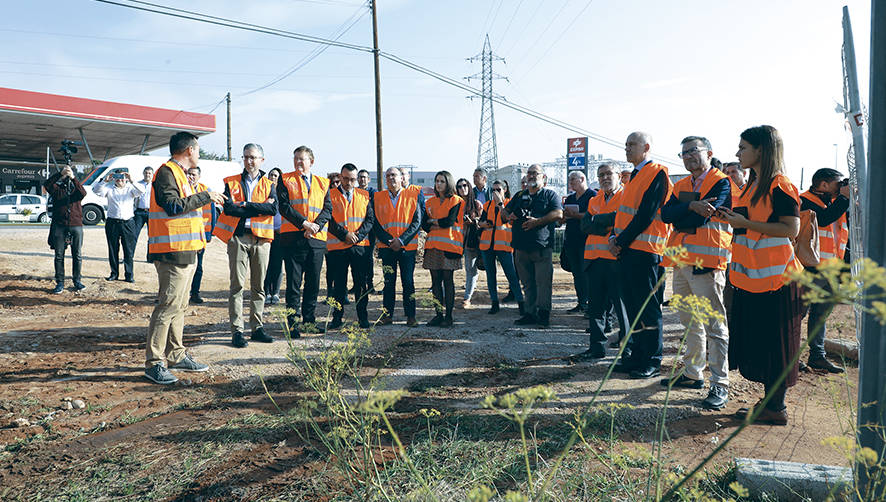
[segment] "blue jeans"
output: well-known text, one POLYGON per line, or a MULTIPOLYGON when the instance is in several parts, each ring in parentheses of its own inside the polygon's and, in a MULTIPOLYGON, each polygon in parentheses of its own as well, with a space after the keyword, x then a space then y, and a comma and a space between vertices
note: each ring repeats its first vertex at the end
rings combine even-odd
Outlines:
POLYGON ((487 286, 491 302, 498 302, 496 267, 495 263, 497 258, 500 264, 509 284, 510 291, 518 302, 523 302, 523 296, 511 253, 506 251, 497 251, 490 249, 481 252, 486 271, 487 286))
POLYGON ((477 261, 481 252, 477 249, 469 248, 465 248, 463 256, 464 258, 464 269, 466 278, 465 287, 464 299, 469 301, 474 293, 476 286, 478 275, 477 261))

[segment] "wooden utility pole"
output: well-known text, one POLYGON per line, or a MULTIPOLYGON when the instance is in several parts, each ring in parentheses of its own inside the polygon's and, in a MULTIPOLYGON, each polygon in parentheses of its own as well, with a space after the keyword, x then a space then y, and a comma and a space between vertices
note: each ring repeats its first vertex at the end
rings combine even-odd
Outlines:
POLYGON ((383 163, 381 110, 380 95, 379 51, 378 46, 378 40, 376 0, 370 0, 370 5, 372 17, 374 70, 375 96, 376 131, 377 153, 377 176, 378 190, 384 190, 383 163))
POLYGON ((227 118, 227 160, 230 161, 232 160, 231 129, 231 96, 229 91, 226 96, 227 118))

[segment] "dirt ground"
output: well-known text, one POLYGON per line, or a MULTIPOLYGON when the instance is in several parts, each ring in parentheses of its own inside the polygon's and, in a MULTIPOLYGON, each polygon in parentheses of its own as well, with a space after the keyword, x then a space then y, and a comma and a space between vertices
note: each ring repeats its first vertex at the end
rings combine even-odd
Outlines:
MULTIPOLYGON (((224 245, 213 241, 207 248, 202 293, 207 303, 187 309, 186 342, 193 357, 212 366, 208 373, 180 374, 181 383, 165 388, 142 378, 147 326, 157 288, 154 268, 145 262, 145 233, 138 244, 134 284, 104 281, 108 273, 103 227, 86 227, 83 254, 84 291, 52 295, 52 255, 46 244, 47 226, 0 228, 0 495, 28 493, 35 485, 61 486, 65 474, 84 467, 107 451, 153 447, 162 459, 189 445, 179 434, 253 415, 275 413, 257 375, 267 378, 273 395, 283 402, 297 398, 297 376, 273 313, 266 313, 270 333, 279 340, 272 344, 253 343, 241 350, 231 348, 227 309, 228 268, 224 245), (67 405, 74 400, 83 401, 83 409, 67 405)), ((569 274, 556 269, 552 328, 544 330, 515 327, 516 305, 508 305, 497 315, 487 315, 488 297, 482 271, 471 309, 456 311, 453 329, 406 328, 399 297, 393 326, 375 328, 368 357, 386 359, 387 388, 409 389, 408 406, 434 408, 446 413, 479 413, 479 403, 485 396, 538 384, 549 384, 559 397, 540 412, 554 419, 569 419, 575 409, 589 402, 613 356, 598 362, 571 364, 561 358, 585 350, 587 320, 565 311, 576 304, 569 274)), ((751 426, 717 458, 722 465, 737 456, 844 465, 848 459, 820 444, 825 437, 846 435, 856 401, 858 371, 856 362, 849 362, 845 377, 806 372, 787 394, 790 421, 787 427, 751 426)), ((673 462, 689 466, 711 450, 740 424, 731 415, 740 407, 751 405, 761 396, 762 387, 731 372, 730 401, 726 409, 712 413, 697 407, 707 390, 673 390, 670 397, 665 455, 673 462)), ((232 455, 224 465, 206 470, 199 482, 204 486, 223 484, 249 487, 253 495, 286 483, 292 473, 304 467, 300 454, 305 446, 290 438, 283 443, 264 444, 232 455)), ((615 378, 605 384, 597 403, 618 402, 634 406, 619 415, 623 441, 649 444, 665 393, 659 382, 615 378)), ((673 367, 682 329, 675 313, 665 308, 665 372, 673 367)), ((829 337, 854 338, 854 320, 849 308, 839 307, 829 321, 829 337)), ((337 332, 294 341, 315 352, 343 339, 337 332)), ((430 277, 421 268, 416 269, 417 295, 426 295, 430 277)), ((168 499, 185 498, 193 486, 168 494, 168 499)), ((369 310, 378 315, 381 297, 372 295, 369 310)), ((419 308, 419 321, 432 317, 430 308, 419 308)), ((457 292, 465 277, 460 270, 456 275, 457 292)), ((348 318, 354 318, 352 305, 346 309, 348 318)), ((500 292, 507 282, 499 277, 500 292)))

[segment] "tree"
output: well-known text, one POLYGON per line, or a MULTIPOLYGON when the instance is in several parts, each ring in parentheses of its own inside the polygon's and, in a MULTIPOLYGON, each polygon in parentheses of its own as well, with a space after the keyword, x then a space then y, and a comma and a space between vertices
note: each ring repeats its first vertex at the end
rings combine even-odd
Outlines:
POLYGON ((211 160, 226 161, 228 160, 226 155, 220 154, 213 152, 207 151, 201 148, 200 147, 199 154, 199 159, 211 160))

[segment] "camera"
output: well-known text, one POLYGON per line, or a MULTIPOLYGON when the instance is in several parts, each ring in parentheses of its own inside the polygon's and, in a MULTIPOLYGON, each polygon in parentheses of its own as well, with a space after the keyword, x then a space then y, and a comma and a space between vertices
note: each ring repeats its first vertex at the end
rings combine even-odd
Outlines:
POLYGON ((122 173, 115 173, 112 175, 112 179, 117 180, 123 180, 125 179, 125 175, 122 173))

